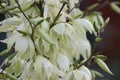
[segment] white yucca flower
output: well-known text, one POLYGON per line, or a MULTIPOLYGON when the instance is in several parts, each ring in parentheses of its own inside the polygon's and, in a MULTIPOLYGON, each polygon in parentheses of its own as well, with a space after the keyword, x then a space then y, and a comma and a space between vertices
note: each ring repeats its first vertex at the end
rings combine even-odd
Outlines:
POLYGON ((33 61, 29 60, 31 61, 25 61, 24 65, 21 67, 23 67, 23 71, 22 72, 19 76, 21 76, 17 79, 19 80, 23 79, 21 80, 27 80, 27 79, 31 80, 36 79, 34 80, 38 80, 37 76, 36 75, 35 70, 33 68, 33 61))
POLYGON ((38 55, 35 61, 34 65, 35 71, 37 75, 37 76, 43 80, 47 79, 48 77, 48 79, 52 76, 53 68, 52 64, 49 62, 50 61, 45 58, 45 57, 38 55), (42 78, 43 78, 44 79, 42 79, 42 78))
MULTIPOLYGON (((82 40, 81 38, 81 40, 76 42, 76 44, 79 48, 79 51, 81 55, 82 55, 84 59, 88 59, 90 57, 91 53, 91 47, 90 42, 86 39, 87 40, 82 40)), ((79 53, 78 55, 75 56, 79 58, 79 53)))
POLYGON ((82 36, 84 38, 86 38, 86 32, 89 31, 92 35, 92 33, 96 33, 95 32, 93 25, 90 23, 91 22, 86 19, 76 19, 74 20, 73 20, 72 24, 74 25, 76 30, 78 34, 82 36))
POLYGON ((60 52, 57 56, 57 63, 60 70, 65 71, 69 71, 70 63, 70 61, 67 56, 61 53, 60 52))
MULTIPOLYGON (((0 32, 5 32, 10 33, 8 34, 6 39, 0 41, 7 44, 7 48, 9 49, 14 48, 14 50, 16 54, 13 56, 9 56, 13 58, 7 58, 2 65, 3 65, 9 61, 11 62, 11 65, 6 68, 6 72, 11 74, 11 76, 15 76, 18 80, 92 80, 92 75, 89 69, 83 65, 79 67, 81 63, 75 64, 76 62, 80 60, 80 56, 81 54, 83 58, 83 62, 89 59, 91 55, 91 46, 89 41, 86 36, 86 32, 90 32, 88 33, 97 35, 95 29, 94 31, 93 22, 95 22, 88 17, 84 18, 81 19, 80 16, 83 15, 83 12, 79 10, 76 6, 79 2, 79 0, 15 0, 9 0, 10 2, 10 6, 16 7, 12 11, 11 9, 7 12, 14 13, 18 16, 13 15, 0 23, 0 32), (70 12, 68 11, 71 10, 70 12)), ((103 24, 102 20, 100 24, 103 24)), ((98 17, 101 19, 101 16, 98 17)), ((97 19, 95 16, 95 20, 97 19)), ((1 68, 0 71, 1 73, 1 68)))
POLYGON ((78 70, 73 70, 67 73, 64 79, 65 80, 91 80, 91 76, 92 78, 91 73, 89 70, 90 69, 88 69, 84 66, 83 66, 78 70))
POLYGON ((11 62, 13 63, 7 68, 6 67, 6 72, 10 72, 8 73, 13 74, 16 76, 21 76, 19 75, 23 72, 23 68, 25 61, 19 58, 16 58, 16 57, 12 60, 8 62, 12 63, 11 62))
POLYGON ((8 18, 5 20, 1 22, 0 23, 0 32, 7 32, 15 30, 20 23, 21 25, 21 21, 20 18, 13 16, 15 17, 9 18, 8 18))
POLYGON ((1 41, 8 44, 7 46, 9 50, 10 49, 11 49, 12 46, 15 45, 15 51, 16 51, 20 54, 22 54, 20 55, 27 59, 30 58, 32 58, 34 54, 35 50, 34 44, 33 43, 29 35, 31 32, 31 28, 27 26, 27 24, 22 23, 17 26, 15 27, 17 27, 11 34, 7 39, 1 41), (18 31, 21 31, 27 33, 26 35, 23 34, 18 31))

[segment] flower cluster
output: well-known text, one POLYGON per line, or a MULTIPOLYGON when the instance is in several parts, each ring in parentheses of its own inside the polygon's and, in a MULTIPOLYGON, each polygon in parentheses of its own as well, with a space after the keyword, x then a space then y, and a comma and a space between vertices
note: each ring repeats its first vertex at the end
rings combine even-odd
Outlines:
MULTIPOLYGON (((6 17, 6 19, 1 22, 0 23, 0 32, 6 32, 8 37, 4 40, 0 41, 3 42, 7 44, 7 50, 2 53, 10 53, 12 52, 13 54, 6 58, 2 65, 7 65, 7 66, 3 72, 1 67, 0 71, 1 73, 6 74, 3 78, 7 79, 8 80, 92 80, 92 74, 90 70, 83 64, 82 66, 82 63, 87 62, 90 58, 91 60, 91 46, 86 36, 86 32, 88 32, 97 36, 97 34, 105 24, 103 19, 101 15, 96 13, 84 17, 83 18, 84 14, 79 8, 79 1, 77 0, 9 0, 9 4, 3 0, 1 2, 1 10, 5 13, 6 17), (83 61, 80 60, 83 60, 79 57, 82 56, 84 60, 83 61), (96 27, 93 27, 93 23, 94 25, 96 27), (81 62, 76 62, 78 61, 82 61, 81 62)), ((111 73, 107 67, 106 66, 107 70, 105 71, 109 71, 111 73)), ((100 62, 98 61, 96 60, 96 62, 100 62)))

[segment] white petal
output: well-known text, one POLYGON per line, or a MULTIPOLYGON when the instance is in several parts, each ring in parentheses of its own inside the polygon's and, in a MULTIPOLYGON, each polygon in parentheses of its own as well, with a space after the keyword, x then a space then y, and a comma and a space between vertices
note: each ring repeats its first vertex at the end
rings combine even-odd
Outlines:
POLYGON ((52 29, 57 33, 59 34, 63 34, 65 30, 65 24, 64 23, 60 23, 60 24, 55 25, 52 29))
POLYGON ((46 58, 42 57, 41 58, 41 63, 42 63, 46 73, 49 78, 52 74, 53 69, 52 65, 46 58))
POLYGON ((7 47, 9 50, 20 36, 20 33, 19 35, 16 31, 14 32, 7 38, 3 40, 0 41, 6 43, 7 43, 7 47))
POLYGON ((83 80, 84 73, 79 71, 80 70, 74 70, 74 79, 77 80, 83 80))
POLYGON ((18 26, 21 22, 21 20, 20 19, 16 17, 14 17, 6 19, 1 22, 0 23, 0 32, 4 32, 11 31, 17 28, 17 24, 18 26))
POLYGON ((93 24, 92 26, 91 22, 86 19, 79 19, 79 23, 84 26, 86 30, 88 30, 92 35, 92 32, 96 32, 94 30, 93 24))
POLYGON ((25 37, 21 36, 17 41, 16 39, 15 47, 15 51, 19 51, 21 53, 25 53, 26 49, 27 51, 28 45, 28 41, 25 37))
POLYGON ((26 39, 28 40, 28 44, 30 45, 28 47, 29 49, 28 48, 29 52, 28 54, 30 55, 30 58, 33 58, 33 56, 35 53, 35 48, 33 43, 31 39, 30 38, 26 39))
POLYGON ((48 6, 49 5, 45 4, 43 16, 45 20, 48 16, 48 6))
POLYGON ((47 33, 43 30, 39 29, 38 33, 42 38, 43 39, 47 42, 51 44, 54 44, 52 39, 51 38, 48 33, 47 33))
POLYGON ((79 70, 85 73, 90 80, 91 80, 92 76, 90 71, 87 67, 83 66, 79 69, 79 70))
POLYGON ((90 57, 91 53, 91 46, 88 40, 81 40, 79 41, 78 42, 79 50, 81 55, 82 55, 84 59, 88 59, 90 57))
POLYGON ((68 57, 61 53, 57 55, 59 56, 58 57, 57 62, 59 66, 59 67, 61 70, 65 70, 65 71, 69 70, 70 62, 68 58, 68 57))
POLYGON ((52 64, 45 58, 42 56, 38 55, 37 57, 34 65, 35 69, 39 76, 41 75, 39 74, 43 75, 42 74, 41 72, 43 68, 45 71, 45 73, 49 79, 52 75, 53 69, 53 68, 52 64))
POLYGON ((69 72, 65 75, 65 76, 63 80, 91 80, 92 77, 91 76, 90 77, 88 73, 80 70, 73 70, 69 72))
POLYGON ((70 72, 66 74, 63 80, 73 80, 74 76, 73 71, 70 71, 70 72))

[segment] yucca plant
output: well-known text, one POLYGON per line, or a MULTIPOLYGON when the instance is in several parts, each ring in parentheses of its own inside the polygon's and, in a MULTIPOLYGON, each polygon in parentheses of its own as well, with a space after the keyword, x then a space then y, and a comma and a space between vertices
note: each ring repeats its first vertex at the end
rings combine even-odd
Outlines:
MULTIPOLYGON (((7 34, 7 38, 0 41, 7 44, 7 49, 0 53, 0 57, 10 54, 4 61, 1 65, 0 68, 0 80, 91 80, 95 79, 96 75, 101 75, 100 73, 94 70, 89 69, 88 65, 87 64, 91 65, 92 62, 97 63, 102 69, 108 73, 112 74, 112 73, 104 62, 106 58, 106 56, 99 54, 93 50, 96 47, 91 47, 91 46, 86 34, 88 32, 91 34, 95 35, 96 39, 95 38, 95 43, 99 43, 101 41, 100 34, 106 25, 109 21, 109 18, 105 20, 102 17, 100 12, 94 11, 94 9, 100 4, 95 4, 89 7, 88 8, 88 12, 81 11, 79 8, 80 6, 80 1, 78 0, 0 0, 0 13, 4 13, 6 17, 3 21, 0 22, 0 32, 6 32, 7 34)), ((113 6, 113 3, 111 3, 111 6, 113 6)), ((117 4, 116 2, 114 5, 117 4)))

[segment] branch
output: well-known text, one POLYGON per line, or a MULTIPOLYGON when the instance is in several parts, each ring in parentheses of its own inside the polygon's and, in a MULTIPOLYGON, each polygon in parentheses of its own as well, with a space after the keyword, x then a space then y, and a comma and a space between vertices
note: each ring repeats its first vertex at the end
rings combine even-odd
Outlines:
POLYGON ((60 14, 64 7, 66 3, 63 3, 63 4, 60 10, 54 20, 50 27, 51 29, 55 23, 60 16, 60 14))
POLYGON ((33 31, 33 29, 32 24, 29 19, 23 11, 18 1, 19 0, 15 0, 15 1, 17 4, 19 9, 22 13, 29 23, 33 31))

